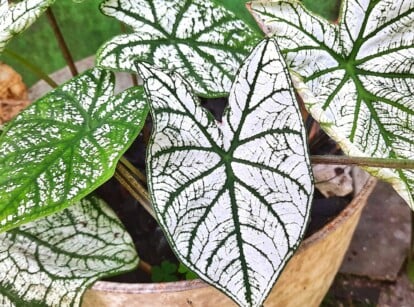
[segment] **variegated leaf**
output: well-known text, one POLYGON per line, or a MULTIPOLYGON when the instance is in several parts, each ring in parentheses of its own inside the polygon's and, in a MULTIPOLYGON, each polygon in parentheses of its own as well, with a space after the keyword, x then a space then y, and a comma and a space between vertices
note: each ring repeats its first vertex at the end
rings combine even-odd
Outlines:
POLYGON ((138 259, 132 240, 110 208, 101 200, 91 197, 63 211, 27 224, 0 235, 0 306, 79 306, 84 292, 91 284, 99 278, 132 270, 136 267, 138 259))
POLYGON ((304 128, 287 70, 274 40, 266 40, 259 44, 243 65, 230 92, 229 106, 222 123, 217 123, 209 113, 201 107, 189 84, 176 74, 172 77, 145 64, 139 64, 138 69, 144 79, 147 96, 150 100, 154 126, 147 162, 149 188, 158 219, 166 233, 171 245, 183 263, 205 280, 226 293, 238 303, 245 306, 258 306, 262 304, 284 266, 298 246, 306 225, 313 188, 304 128))
POLYGON ((2 52, 5 46, 10 40, 12 37, 28 28, 55 0, 24 0, 17 3, 8 4, 8 0, 1 0, 0 11, 0 52, 2 52))
POLYGON ((134 71, 134 60, 146 61, 169 70, 175 70, 184 76, 193 86, 198 94, 208 96, 219 96, 229 91, 231 83, 240 64, 250 50, 258 41, 259 37, 242 21, 229 11, 209 0, 163 0, 159 1, 145 0, 106 0, 101 7, 104 14, 115 17, 130 26, 134 32, 116 37, 104 45, 98 53, 98 65, 110 69, 134 71))
POLYGON ((0 230, 7 230, 20 224, 62 209, 85 196, 111 177, 119 158, 132 142, 139 132, 145 120, 148 110, 143 94, 143 88, 133 88, 113 97, 114 79, 113 74, 97 69, 86 72, 51 92, 31 105, 12 122, 0 138, 0 230))
MULTIPOLYGON (((342 147, 348 155, 400 159, 414 159, 414 0, 344 0, 338 25, 331 24, 306 10, 298 1, 274 1, 252 2, 251 10, 266 32, 276 37, 291 69, 303 77, 303 84, 298 86, 307 103, 309 110, 316 119, 322 123, 323 127, 342 147)), ((413 209, 414 170, 372 169, 372 173, 392 183, 394 187, 413 209)))

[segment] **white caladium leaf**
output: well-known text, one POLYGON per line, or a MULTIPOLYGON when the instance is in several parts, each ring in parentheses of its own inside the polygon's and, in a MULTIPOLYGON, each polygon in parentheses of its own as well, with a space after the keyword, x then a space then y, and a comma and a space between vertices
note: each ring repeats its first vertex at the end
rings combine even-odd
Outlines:
POLYGON ((101 9, 104 14, 114 17, 132 27, 133 33, 118 36, 107 43, 98 51, 97 60, 98 65, 106 68, 118 70, 135 71, 134 60, 146 61, 169 70, 175 70, 184 76, 193 86, 198 94, 208 96, 219 96, 228 92, 237 70, 240 64, 260 38, 257 34, 231 12, 209 0, 163 0, 159 1, 145 0, 107 0, 102 4, 101 9))
POLYGON ((189 84, 177 75, 170 76, 145 64, 138 64, 138 70, 143 78, 147 96, 151 103, 151 110, 154 122, 154 129, 148 153, 147 164, 149 188, 157 216, 173 248, 183 263, 205 280, 226 293, 238 303, 245 306, 260 306, 267 296, 279 274, 298 246, 305 229, 313 188, 304 128, 285 64, 281 58, 275 40, 266 40, 259 44, 243 65, 230 92, 229 107, 221 123, 217 123, 207 111, 201 107, 189 84))
POLYGON ((110 208, 101 200, 91 197, 63 211, 24 225, 11 231, 0 234, 0 306, 79 306, 84 291, 95 281, 99 278, 129 271, 135 268, 138 262, 138 258, 132 240, 110 208))
POLYGON ((1 0, 0 9, 0 53, 4 50, 5 45, 9 42, 12 37, 28 28, 55 0, 24 0, 17 3, 8 4, 8 0, 1 0))
MULTIPOLYGON (((276 37, 291 69, 299 74, 304 80, 298 87, 313 117, 322 123, 323 128, 340 144, 347 155, 399 159, 414 159, 414 110, 413 106, 414 86, 414 0, 344 0, 338 25, 331 24, 305 9, 298 1, 271 1, 255 2, 251 3, 251 10, 266 32, 276 37)), ((374 169, 367 169, 384 180, 391 182, 394 187, 413 209, 414 174, 413 170, 374 169)))
POLYGON ((81 199, 107 180, 113 175, 118 160, 138 134, 143 125, 148 109, 144 96, 143 88, 133 88, 114 96, 114 77, 112 73, 94 68, 75 78, 36 101, 18 116, 6 129, 0 139, 0 230, 6 230, 28 221, 60 210, 81 199))

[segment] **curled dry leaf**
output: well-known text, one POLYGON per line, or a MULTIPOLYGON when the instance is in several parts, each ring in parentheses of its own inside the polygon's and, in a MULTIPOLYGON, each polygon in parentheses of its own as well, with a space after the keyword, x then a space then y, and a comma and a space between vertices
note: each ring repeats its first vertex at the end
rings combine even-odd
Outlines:
POLYGON ((23 81, 21 76, 12 68, 4 63, 0 63, 0 125, 10 120, 16 116, 20 111, 30 104, 30 102, 28 99, 27 88, 23 81))
POLYGON ((343 197, 353 192, 353 181, 350 175, 351 167, 346 165, 314 165, 313 170, 315 181, 315 187, 327 198, 335 196, 343 197))

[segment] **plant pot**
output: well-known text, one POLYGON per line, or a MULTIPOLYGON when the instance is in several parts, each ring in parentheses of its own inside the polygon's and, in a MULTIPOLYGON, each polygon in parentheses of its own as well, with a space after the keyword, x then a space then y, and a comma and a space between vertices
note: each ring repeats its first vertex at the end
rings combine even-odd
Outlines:
MULTIPOLYGON (((355 196, 350 204, 332 221, 310 237, 303 241, 299 249, 288 263, 266 301, 264 306, 319 306, 330 286, 337 272, 348 247, 362 211, 370 194, 375 186, 376 180, 355 167, 353 176, 355 188, 355 196)), ((237 306, 232 300, 216 289, 199 280, 166 283, 138 284, 131 284, 99 281, 95 283, 93 287, 86 292, 83 298, 83 307, 108 306, 114 307, 127 306, 213 306, 237 306)))

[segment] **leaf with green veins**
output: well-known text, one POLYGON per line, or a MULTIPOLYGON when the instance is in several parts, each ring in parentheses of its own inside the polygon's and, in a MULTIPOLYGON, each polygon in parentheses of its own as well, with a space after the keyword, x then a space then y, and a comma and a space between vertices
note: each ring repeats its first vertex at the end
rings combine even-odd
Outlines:
POLYGON ((0 9, 0 54, 12 37, 28 28, 55 0, 25 0, 18 3, 14 3, 8 4, 8 0, 1 0, 0 9))
POLYGON ((112 73, 98 69, 94 69, 84 73, 39 99, 24 111, 7 127, 0 139, 0 230, 4 231, 18 225, 63 209, 87 195, 111 177, 116 167, 116 163, 138 134, 144 123, 148 110, 142 88, 132 88, 114 97, 114 78, 112 73))
POLYGON ((211 114, 202 108, 187 82, 177 75, 171 76, 146 64, 138 64, 138 69, 144 80, 144 85, 150 105, 154 126, 147 157, 147 169, 149 189, 156 214, 172 247, 182 263, 208 282, 224 292, 241 305, 258 306, 262 304, 283 268, 298 246, 307 223, 313 190, 313 185, 304 129, 299 110, 285 64, 280 55, 275 40, 264 40, 258 45, 242 67, 230 92, 229 105, 221 123, 217 123, 211 114))
MULTIPOLYGON (((320 121, 325 131, 337 141, 347 155, 397 159, 414 159, 414 111, 413 107, 414 85, 414 0, 345 0, 342 7, 339 25, 333 25, 304 9, 300 3, 295 1, 253 2, 250 9, 268 34, 272 33, 277 39, 291 69, 303 77, 303 84, 298 86, 310 112, 316 120, 320 121)), ((414 171, 371 168, 366 170, 391 183, 404 199, 414 208, 413 192, 414 188, 414 171)))
POLYGON ((24 225, 7 232, 0 234, 0 306, 79 306, 84 291, 99 278, 118 274, 132 270, 137 266, 138 259, 132 240, 112 210, 102 201, 95 197, 91 197, 63 211, 24 225))
POLYGON ((204 96, 221 96, 228 93, 236 72, 244 58, 258 41, 261 38, 231 12, 211 1, 201 0, 163 0, 159 1, 145 0, 108 0, 102 3, 101 9, 104 14, 114 17, 132 27, 134 32, 116 37, 104 45, 97 54, 97 65, 111 69, 131 71, 135 71, 134 61, 146 61, 169 70, 175 70, 184 76, 193 86, 196 92, 204 96))

